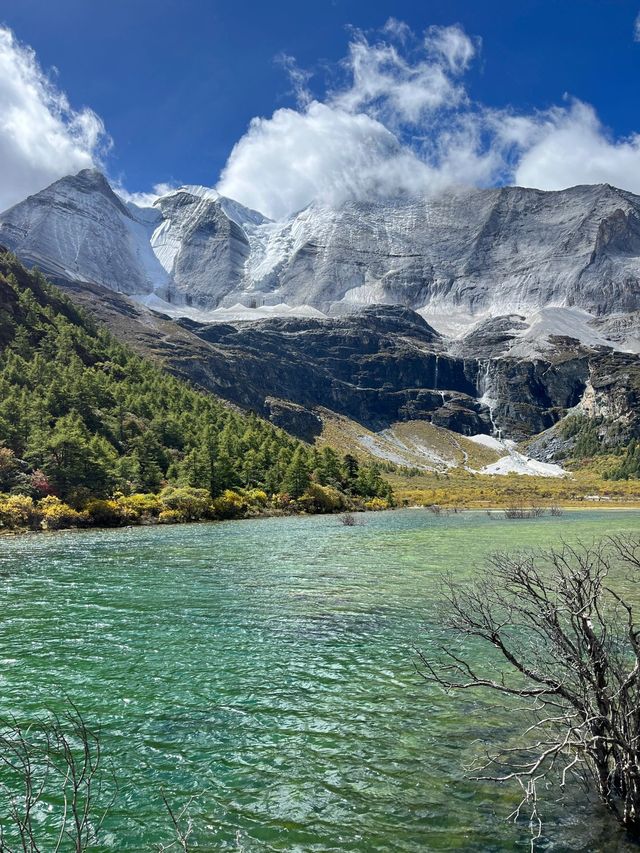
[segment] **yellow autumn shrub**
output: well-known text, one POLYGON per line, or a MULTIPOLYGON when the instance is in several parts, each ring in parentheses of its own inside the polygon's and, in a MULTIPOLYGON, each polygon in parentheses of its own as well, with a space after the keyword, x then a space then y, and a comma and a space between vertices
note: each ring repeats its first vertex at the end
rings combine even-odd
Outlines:
POLYGON ((374 511, 379 511, 388 509, 390 505, 388 500, 378 497, 374 497, 374 498, 367 500, 364 505, 367 510, 374 511))
POLYGON ((165 509, 160 512, 158 519, 160 523, 167 524, 182 523, 186 521, 184 514, 177 510, 173 509, 165 509))
POLYGON ((118 503, 128 515, 137 518, 158 516, 163 509, 162 501, 158 495, 150 493, 136 493, 126 496, 122 495, 117 498, 118 503))
POLYGON ((161 491, 159 498, 164 510, 173 510, 181 514, 187 521, 196 521, 210 516, 212 512, 212 504, 209 493, 206 489, 195 488, 187 486, 168 486, 161 491))
POLYGON ((26 528, 32 525, 37 519, 35 506, 32 498, 24 495, 8 495, 0 497, 0 528, 7 529, 13 529, 26 528))
POLYGON ((242 495, 232 490, 227 489, 217 498, 213 501, 213 509, 216 516, 222 518, 234 518, 243 515, 247 508, 247 501, 242 495))
POLYGON ((344 508, 344 500, 342 495, 334 488, 330 486, 323 486, 317 483, 310 483, 302 496, 298 499, 297 503, 306 511, 314 513, 329 513, 338 511, 344 508))
POLYGON ((77 511, 63 502, 57 497, 50 495, 40 500, 37 506, 38 515, 40 516, 40 526, 46 530, 56 530, 83 524, 87 519, 89 515, 77 511))
POLYGON ((109 527, 120 526, 138 519, 135 513, 127 511, 127 507, 122 505, 119 501, 112 499, 96 499, 91 500, 86 503, 84 509, 88 516, 91 523, 98 526, 105 526, 109 527))
POLYGON ((261 506, 265 506, 268 502, 268 496, 266 492, 260 489, 252 489, 246 492, 246 498, 249 503, 255 505, 261 506))

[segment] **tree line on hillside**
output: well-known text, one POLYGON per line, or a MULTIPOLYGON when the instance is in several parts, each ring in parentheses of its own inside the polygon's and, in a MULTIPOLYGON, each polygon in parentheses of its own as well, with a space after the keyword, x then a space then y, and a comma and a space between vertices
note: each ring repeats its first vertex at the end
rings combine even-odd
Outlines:
POLYGON ((626 480, 640 477, 640 436, 633 437, 629 440, 627 429, 622 423, 601 418, 590 418, 585 415, 572 415, 564 419, 560 427, 560 435, 563 440, 573 439, 573 445, 568 454, 575 460, 582 460, 604 455, 613 455, 616 459, 613 465, 602 473, 605 479, 614 480, 626 480), (606 440, 602 439, 606 434, 606 440))
MULTIPOLYGON (((316 512, 333 511, 355 505, 387 506, 392 492, 375 464, 360 464, 355 457, 306 445, 252 413, 240 413, 131 352, 77 308, 38 272, 28 272, 11 254, 0 255, 0 493, 33 500, 48 499, 51 508, 57 499, 78 513, 100 501, 120 501, 135 494, 157 494, 163 499, 149 514, 175 513, 161 520, 238 515, 272 502, 281 508, 316 512)), ((97 514, 109 515, 109 508, 102 505, 97 514)))

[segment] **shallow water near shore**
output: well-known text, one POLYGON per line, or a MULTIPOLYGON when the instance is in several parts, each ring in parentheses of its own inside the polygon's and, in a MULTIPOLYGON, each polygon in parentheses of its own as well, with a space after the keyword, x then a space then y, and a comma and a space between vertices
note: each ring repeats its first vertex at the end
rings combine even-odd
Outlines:
MULTIPOLYGON (((190 799, 199 850, 290 851, 508 851, 529 848, 529 828, 505 822, 518 799, 516 789, 466 781, 463 768, 477 752, 477 738, 500 741, 518 732, 518 715, 489 696, 447 697, 416 674, 416 647, 427 648, 441 637, 438 580, 448 570, 468 579, 490 552, 592 540, 614 533, 640 531, 640 511, 567 511, 563 516, 514 521, 472 512, 437 517, 422 509, 359 515, 363 524, 347 528, 335 517, 294 517, 196 525, 28 535, 0 541, 0 711, 27 718, 45 708, 61 710, 69 697, 91 723, 100 725, 103 752, 118 780, 118 794, 105 823, 105 850, 142 851, 172 840, 160 790, 177 809, 190 799)), ((561 807, 543 804, 544 839, 537 849, 560 851, 633 851, 606 815, 592 812, 579 792, 561 807)))

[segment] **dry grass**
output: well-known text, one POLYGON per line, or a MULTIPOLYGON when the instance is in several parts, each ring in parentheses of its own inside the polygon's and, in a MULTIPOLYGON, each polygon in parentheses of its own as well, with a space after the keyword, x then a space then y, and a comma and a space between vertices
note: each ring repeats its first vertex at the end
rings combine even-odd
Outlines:
POLYGON ((344 453, 348 452, 362 459, 376 459, 382 462, 386 460, 405 467, 428 468, 441 471, 466 465, 477 470, 496 461, 500 454, 449 430, 435 426, 428 421, 418 420, 394 423, 387 431, 375 432, 354 421, 323 409, 318 409, 324 424, 322 433, 316 441, 319 446, 330 445, 344 453), (374 444, 378 452, 372 453, 366 445, 374 444))
POLYGON ((433 425, 426 421, 408 421, 394 424, 390 430, 376 433, 347 418, 325 410, 318 410, 324 421, 324 429, 317 441, 318 446, 329 444, 344 453, 348 452, 362 460, 385 461, 366 450, 366 441, 374 441, 381 450, 406 458, 403 466, 397 459, 390 465, 384 465, 384 474, 391 484, 399 505, 408 505, 471 508, 507 507, 517 505, 600 507, 640 506, 640 480, 612 481, 604 479, 604 474, 615 463, 615 458, 602 456, 574 465, 570 476, 563 478, 547 478, 513 474, 504 476, 474 474, 463 466, 477 470, 496 461, 501 454, 450 431, 433 425), (433 462, 434 470, 424 470, 429 461, 423 450, 429 448, 438 458, 452 462, 452 467, 433 462), (601 497, 600 501, 586 500, 593 495, 601 497))
POLYGON ((615 481, 603 480, 597 473, 585 471, 576 472, 574 476, 563 478, 544 478, 513 474, 505 476, 476 475, 460 470, 456 470, 444 475, 426 473, 415 476, 407 476, 403 471, 386 475, 393 487, 396 499, 400 505, 427 505, 434 504, 472 508, 503 507, 534 504, 549 507, 556 505, 569 506, 640 506, 640 481, 615 481), (590 496, 599 496, 601 501, 586 500, 590 496))

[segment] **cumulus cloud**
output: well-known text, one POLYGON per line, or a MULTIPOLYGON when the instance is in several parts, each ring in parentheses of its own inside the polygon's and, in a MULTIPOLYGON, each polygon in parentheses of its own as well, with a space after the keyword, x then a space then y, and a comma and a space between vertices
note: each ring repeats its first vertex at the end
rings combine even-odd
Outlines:
POLYGON ((391 18, 375 40, 360 31, 353 32, 346 59, 340 64, 342 84, 330 86, 321 100, 309 92, 310 75, 300 70, 290 56, 283 63, 290 73, 298 101, 298 109, 279 109, 269 118, 253 118, 246 135, 234 146, 216 189, 277 219, 316 201, 337 205, 346 199, 438 192, 453 185, 484 186, 512 183, 544 189, 562 189, 576 184, 607 182, 640 193, 640 135, 618 140, 609 134, 590 104, 566 98, 565 103, 540 112, 522 113, 510 108, 490 109, 470 99, 462 78, 479 52, 480 40, 469 37, 460 26, 430 27, 418 38, 404 22, 391 18))
POLYGON ((371 193, 392 194, 403 188, 410 189, 427 179, 428 167, 409 149, 402 146, 391 132, 377 120, 363 113, 353 113, 314 100, 304 111, 280 109, 269 119, 254 119, 247 133, 234 148, 218 188, 220 192, 244 203, 274 218, 280 218, 305 206, 314 199, 338 204, 350 197, 360 197, 371 193))
POLYGON ((116 182, 113 186, 114 190, 120 197, 123 201, 132 203, 140 207, 150 207, 158 198, 171 192, 178 188, 178 184, 162 182, 154 185, 151 191, 129 192, 120 182, 116 182))
POLYGON ((337 204, 350 197, 366 197, 423 191, 444 186, 449 181, 447 174, 464 149, 470 155, 464 169, 473 173, 475 163, 486 159, 468 151, 468 139, 458 130, 446 151, 421 152, 422 143, 408 144, 404 139, 405 133, 421 134, 425 125, 464 103, 467 96, 458 78, 474 56, 475 44, 459 27, 430 27, 419 44, 407 26, 391 18, 383 30, 384 39, 371 44, 364 34, 355 30, 344 65, 348 83, 330 90, 323 102, 308 95, 308 75, 302 75, 289 56, 286 64, 294 70, 293 83, 304 96, 298 98, 299 109, 278 109, 271 118, 253 118, 246 135, 234 146, 217 188, 221 192, 276 219, 302 208, 314 200, 337 204))
POLYGON ((32 49, 19 43, 9 28, 0 27, 0 211, 67 174, 100 164, 101 154, 109 144, 102 120, 89 108, 73 110, 66 96, 40 67, 32 49))
POLYGON ((536 119, 523 121, 525 135, 520 157, 514 167, 514 182, 520 185, 548 190, 556 190, 579 184, 606 183, 640 193, 640 135, 636 134, 624 140, 611 139, 592 106, 576 100, 567 108, 554 108, 536 119))

